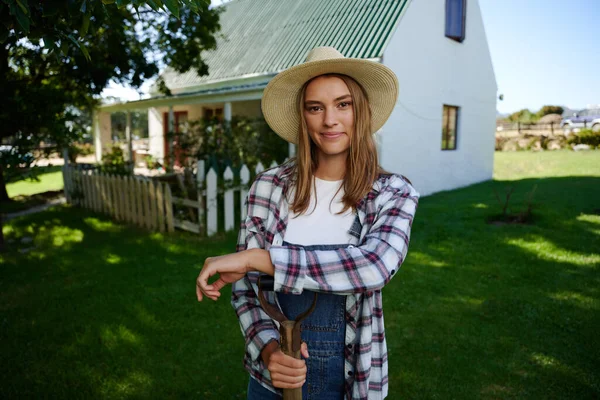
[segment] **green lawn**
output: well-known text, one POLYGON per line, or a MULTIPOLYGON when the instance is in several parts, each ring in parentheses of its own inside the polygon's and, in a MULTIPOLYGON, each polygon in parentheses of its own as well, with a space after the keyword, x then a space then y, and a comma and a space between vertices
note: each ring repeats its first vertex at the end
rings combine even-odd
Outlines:
POLYGON ((38 167, 40 173, 38 177, 40 181, 37 181, 30 179, 23 180, 7 184, 7 191, 10 198, 18 196, 28 196, 49 191, 53 191, 62 190, 64 186, 63 183, 62 171, 60 166, 54 166, 50 167, 38 167))
MULTIPOLYGON (((409 254, 401 270, 384 290, 386 334, 389 349, 390 399, 597 399, 600 395, 600 179, 600 151, 590 152, 496 153, 496 180, 423 198, 417 211, 409 254), (493 190, 502 193, 508 185, 514 186, 515 207, 535 184, 535 219, 532 225, 488 225, 486 219, 500 211, 493 190)), ((244 343, 227 295, 215 303, 195 301, 194 281, 205 258, 234 250, 235 234, 210 241, 179 233, 171 237, 147 233, 109 221, 100 215, 66 206, 10 221, 4 228, 11 250, 0 258, 0 304, 2 319, 0 330, 0 398, 29 397, 76 398, 167 398, 244 399, 247 377, 242 365, 244 343), (33 237, 33 243, 21 243, 22 237, 33 237)))

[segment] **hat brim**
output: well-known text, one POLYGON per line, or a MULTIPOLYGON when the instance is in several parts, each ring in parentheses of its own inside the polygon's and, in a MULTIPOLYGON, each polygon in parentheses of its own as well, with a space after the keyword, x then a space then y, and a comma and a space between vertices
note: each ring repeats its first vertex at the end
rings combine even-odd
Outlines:
POLYGON ((263 114, 271 129, 288 142, 297 144, 300 123, 300 119, 298 103, 301 89, 306 82, 315 77, 325 74, 336 73, 346 75, 357 81, 366 92, 371 110, 372 120, 372 133, 378 131, 385 123, 391 114, 397 101, 399 84, 396 76, 392 70, 384 65, 373 61, 351 58, 340 58, 308 62, 290 68, 281 72, 272 79, 264 90, 261 105, 263 114))

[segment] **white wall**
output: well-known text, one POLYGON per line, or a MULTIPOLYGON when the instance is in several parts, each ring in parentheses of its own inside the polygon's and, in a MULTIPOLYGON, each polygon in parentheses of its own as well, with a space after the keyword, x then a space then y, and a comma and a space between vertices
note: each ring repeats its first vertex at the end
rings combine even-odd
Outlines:
POLYGON ((96 161, 99 163, 102 162, 102 155, 108 152, 112 146, 111 127, 111 114, 107 112, 101 112, 97 110, 95 111, 93 118, 94 140, 96 161))
POLYGON ((164 160, 164 140, 163 114, 161 109, 157 108, 148 108, 149 147, 149 151, 151 155, 162 163, 164 160))
POLYGON ((411 1, 384 54, 383 63, 393 69, 399 78, 400 88, 399 100, 392 115, 381 131, 381 164, 385 169, 407 176, 422 195, 464 186, 492 178, 493 166, 497 88, 478 2, 474 0, 467 0, 466 31, 465 40, 460 43, 445 37, 445 0, 411 1), (460 107, 456 150, 441 151, 442 112, 444 104, 460 107))

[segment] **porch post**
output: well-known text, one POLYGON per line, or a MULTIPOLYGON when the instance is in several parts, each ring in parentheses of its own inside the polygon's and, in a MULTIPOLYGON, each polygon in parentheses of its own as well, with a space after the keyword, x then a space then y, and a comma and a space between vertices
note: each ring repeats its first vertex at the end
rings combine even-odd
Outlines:
POLYGON ((291 158, 295 156, 296 154, 296 145, 292 143, 288 143, 288 158, 291 158))
POLYGON ((232 118, 232 107, 231 102, 226 102, 224 105, 224 120, 230 122, 232 118))
POLYGON ((106 112, 102 112, 96 109, 93 114, 93 123, 94 141, 96 162, 101 164, 104 150, 112 145, 111 130, 111 114, 106 112))
POLYGON ((167 156, 169 161, 166 167, 166 172, 173 172, 175 163, 174 156, 174 148, 173 144, 175 125, 175 118, 173 105, 169 106, 168 123, 168 129, 166 141, 167 145, 167 156))
POLYGON ((132 173, 135 166, 135 161, 133 157, 131 126, 131 113, 128 109, 126 116, 126 129, 125 131, 128 149, 128 160, 131 164, 130 166, 132 173))

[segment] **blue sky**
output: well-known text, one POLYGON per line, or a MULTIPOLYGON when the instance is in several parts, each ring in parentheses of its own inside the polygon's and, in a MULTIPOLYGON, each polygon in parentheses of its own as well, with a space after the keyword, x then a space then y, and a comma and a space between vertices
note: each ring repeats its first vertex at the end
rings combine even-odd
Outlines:
MULTIPOLYGON (((479 0, 498 87, 498 93, 504 95, 504 101, 498 101, 497 109, 504 114, 524 108, 528 108, 534 111, 546 104, 567 106, 573 109, 580 109, 592 104, 600 104, 600 0, 479 0)), ((139 99, 134 91, 112 85, 114 89, 104 90, 103 95, 111 95, 130 100, 139 99)), ((147 90, 148 85, 144 85, 141 90, 147 90)), ((212 1, 220 4, 222 0, 212 1)))
POLYGON ((545 104, 564 105, 574 109, 583 108, 590 104, 600 104, 600 0, 573 0, 569 1, 549 0, 480 0, 480 5, 498 85, 498 92, 504 94, 504 101, 498 101, 497 109, 501 112, 510 112, 525 108, 536 110, 545 104))

